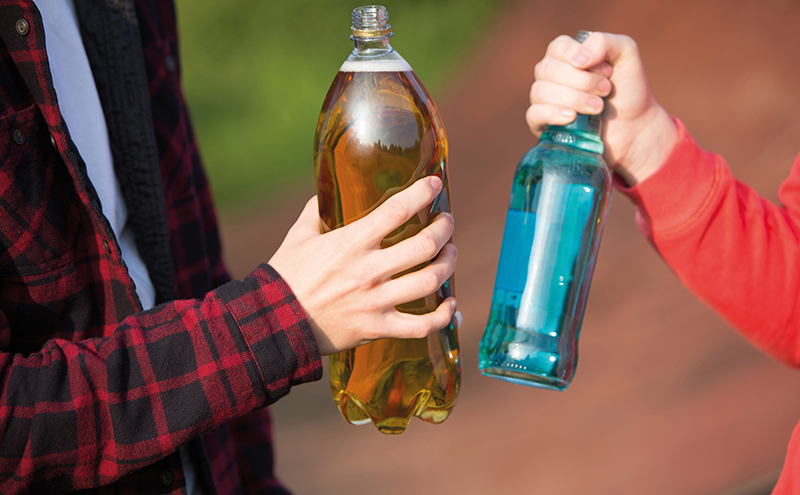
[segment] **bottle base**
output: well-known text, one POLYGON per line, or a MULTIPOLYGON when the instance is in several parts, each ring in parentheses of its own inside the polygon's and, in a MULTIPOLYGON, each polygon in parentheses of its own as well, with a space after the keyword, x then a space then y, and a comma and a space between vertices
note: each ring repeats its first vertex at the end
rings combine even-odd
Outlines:
POLYGON ((507 342, 494 345, 484 337, 479 352, 479 368, 483 375, 502 379, 513 383, 560 391, 567 388, 573 376, 577 357, 574 353, 558 352, 557 338, 538 332, 519 331, 515 334, 518 341, 507 342))
POLYGON ((401 410, 390 407, 388 411, 385 409, 379 410, 360 400, 355 396, 346 392, 338 394, 334 399, 343 418, 349 423, 356 426, 364 425, 372 423, 381 433, 391 435, 403 433, 411 420, 415 416, 428 423, 439 424, 445 421, 450 415, 455 402, 455 396, 451 402, 435 406, 430 390, 422 390, 401 410))
POLYGON ((512 383, 558 391, 563 391, 568 387, 570 382, 554 378, 549 376, 527 373, 496 367, 487 367, 480 370, 483 375, 489 377, 504 380, 512 383))

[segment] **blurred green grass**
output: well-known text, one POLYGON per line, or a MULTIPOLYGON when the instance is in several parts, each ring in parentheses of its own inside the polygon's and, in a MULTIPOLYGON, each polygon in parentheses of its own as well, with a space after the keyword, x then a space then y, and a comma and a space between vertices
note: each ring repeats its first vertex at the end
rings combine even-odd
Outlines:
MULTIPOLYGON (((221 210, 232 209, 269 197, 293 181, 306 180, 313 184, 312 145, 316 123, 324 97, 340 65, 354 47, 349 35, 351 10, 363 4, 337 0, 257 1, 177 0, 183 85, 203 158, 217 205, 221 210)), ((436 101, 441 101, 448 81, 481 38, 481 34, 505 0, 405 0, 384 2, 394 34, 391 43, 412 65, 436 101)))

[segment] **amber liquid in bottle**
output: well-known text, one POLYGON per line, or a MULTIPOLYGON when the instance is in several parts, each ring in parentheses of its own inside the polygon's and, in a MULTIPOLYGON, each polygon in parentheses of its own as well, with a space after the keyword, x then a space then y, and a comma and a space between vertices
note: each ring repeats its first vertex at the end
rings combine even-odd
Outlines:
MULTIPOLYGON (((382 247, 387 247, 413 235, 429 224, 437 214, 450 209, 447 175, 447 139, 437 108, 422 84, 407 62, 393 51, 391 60, 353 60, 352 56, 344 64, 335 78, 324 102, 315 137, 314 160, 322 229, 327 231, 344 226, 364 216, 392 195, 425 176, 438 175, 444 182, 443 190, 429 208, 420 212, 383 240, 382 247)), ((384 339, 330 356, 329 375, 333 398, 345 419, 352 424, 373 423, 383 433, 402 433, 413 415, 435 424, 444 421, 455 403, 460 383, 460 362, 456 322, 454 318, 448 326, 424 339, 384 339)), ((454 287, 452 277, 433 295, 397 307, 399 311, 415 314, 433 312, 444 299, 453 295, 454 287)))

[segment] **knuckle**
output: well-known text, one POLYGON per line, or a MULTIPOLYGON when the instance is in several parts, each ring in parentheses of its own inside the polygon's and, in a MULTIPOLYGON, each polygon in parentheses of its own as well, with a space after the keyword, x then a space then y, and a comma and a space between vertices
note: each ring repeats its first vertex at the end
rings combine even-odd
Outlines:
POLYGON ((417 250, 421 258, 428 260, 434 257, 437 253, 439 249, 438 243, 437 243, 435 238, 428 232, 421 232, 417 237, 417 250))
POLYGON ((637 55, 637 57, 640 52, 638 44, 633 38, 628 38, 628 49, 629 53, 635 54, 637 55))
POLYGON ((555 72, 556 64, 553 63, 552 59, 547 58, 541 61, 539 65, 539 79, 554 80, 555 76, 555 72))
POLYGON ((592 41, 596 43, 601 47, 605 49, 609 46, 610 40, 608 33, 600 32, 594 32, 592 36, 596 41, 592 41))
POLYGON ((424 338, 428 336, 433 330, 432 326, 426 320, 422 319, 418 319, 409 329, 409 333, 410 337, 415 338, 424 338))
POLYGON ((544 91, 543 88, 544 85, 541 80, 537 80, 532 84, 530 94, 530 99, 531 103, 540 103, 544 101, 543 94, 544 91))
POLYGON ((573 40, 571 37, 562 34, 557 37, 550 42, 547 49, 548 53, 557 53, 569 43, 573 40))
POLYGON ((363 307, 364 311, 369 314, 373 314, 378 313, 383 311, 383 306, 380 301, 378 297, 366 297, 362 299, 364 305, 363 307))
POLYGON ((381 282, 376 277, 377 270, 373 269, 369 267, 365 267, 362 269, 357 271, 355 275, 355 279, 358 287, 359 287, 363 290, 369 290, 374 288, 378 286, 381 282))
POLYGON ((620 35, 623 43, 628 45, 632 47, 633 48, 637 48, 638 50, 638 45, 636 41, 631 37, 627 35, 620 35))
POLYGON ((419 287, 427 294, 431 294, 437 290, 441 284, 438 274, 432 270, 428 270, 420 272, 419 287))
POLYGON ((546 51, 546 53, 553 53, 556 49, 558 45, 560 37, 560 36, 555 38, 549 42, 546 51))
POLYGON ((526 111, 525 116, 527 122, 532 131, 537 131, 540 124, 540 116, 539 118, 540 110, 539 105, 535 104, 531 104, 526 111))
POLYGON ((536 81, 543 78, 546 73, 545 62, 546 58, 537 62, 533 67, 533 79, 536 81))
POLYGON ((394 225, 398 225, 404 222, 410 215, 408 207, 395 196, 390 201, 385 202, 385 212, 390 222, 394 225))

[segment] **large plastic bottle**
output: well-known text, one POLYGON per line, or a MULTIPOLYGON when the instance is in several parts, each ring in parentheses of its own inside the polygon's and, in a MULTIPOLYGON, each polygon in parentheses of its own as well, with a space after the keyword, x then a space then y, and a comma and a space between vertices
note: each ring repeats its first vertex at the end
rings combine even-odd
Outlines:
MULTIPOLYGON (((483 374, 517 383, 558 390, 566 389, 573 377, 577 363, 579 334, 612 189, 611 175, 602 157, 604 147, 601 140, 602 116, 578 115, 575 121, 566 126, 550 126, 542 133, 539 143, 523 156, 517 167, 512 187, 488 324, 480 344, 479 367, 483 374)), ((583 31, 576 38, 582 42, 590 33, 583 31)))
MULTIPOLYGON (((428 209, 417 214, 383 241, 381 247, 388 247, 420 231, 440 212, 450 211, 447 171, 447 138, 438 110, 424 86, 410 66, 389 44, 391 33, 386 10, 382 5, 354 8, 351 38, 356 47, 342 65, 329 90, 319 117, 314 144, 314 162, 323 232, 344 226, 364 216, 392 195, 425 176, 438 175, 445 187, 428 209)), ((351 424, 373 423, 384 434, 402 433, 413 415, 435 424, 444 421, 455 404, 460 384, 460 363, 457 324, 454 318, 448 326, 424 339, 383 339, 330 357, 329 372, 332 395, 342 415, 351 424)), ((416 314, 431 312, 446 298, 455 294, 452 277, 434 295, 397 307, 401 311, 416 314)))

